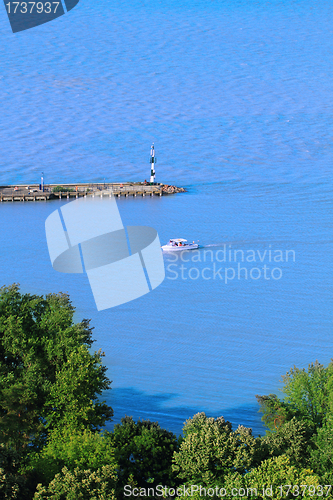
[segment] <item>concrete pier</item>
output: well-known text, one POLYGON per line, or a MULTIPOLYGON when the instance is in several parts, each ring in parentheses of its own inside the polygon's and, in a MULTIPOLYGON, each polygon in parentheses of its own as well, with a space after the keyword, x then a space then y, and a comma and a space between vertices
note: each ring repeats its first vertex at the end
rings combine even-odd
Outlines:
POLYGON ((110 196, 114 195, 119 197, 123 196, 127 197, 132 196, 162 196, 165 192, 163 184, 126 183, 77 183, 75 184, 60 184, 62 189, 54 192, 54 188, 58 188, 59 184, 50 184, 44 185, 44 191, 40 190, 38 184, 22 185, 16 185, 0 186, 0 202, 27 201, 45 201, 55 199, 71 199, 86 196, 110 196))

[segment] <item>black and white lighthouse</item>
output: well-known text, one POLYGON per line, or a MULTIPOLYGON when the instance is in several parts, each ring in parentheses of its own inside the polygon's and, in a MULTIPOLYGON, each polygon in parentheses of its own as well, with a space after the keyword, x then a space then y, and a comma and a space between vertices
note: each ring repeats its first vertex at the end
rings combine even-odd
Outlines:
POLYGON ((154 143, 151 147, 150 161, 151 165, 151 170, 150 183, 155 183, 155 170, 156 158, 155 156, 154 143))

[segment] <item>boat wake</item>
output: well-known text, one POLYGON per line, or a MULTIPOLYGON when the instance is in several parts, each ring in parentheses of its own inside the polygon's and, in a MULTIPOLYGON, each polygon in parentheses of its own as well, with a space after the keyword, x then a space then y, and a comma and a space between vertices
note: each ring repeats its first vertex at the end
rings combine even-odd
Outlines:
POLYGON ((272 245, 270 246, 282 245, 288 247, 298 244, 317 244, 315 245, 322 244, 328 244, 332 243, 332 240, 318 241, 312 242, 304 241, 268 240, 243 240, 239 241, 225 241, 220 243, 204 244, 199 244, 199 248, 222 248, 226 245, 235 246, 244 245, 245 246, 251 245, 256 246, 265 245, 265 246, 272 245))

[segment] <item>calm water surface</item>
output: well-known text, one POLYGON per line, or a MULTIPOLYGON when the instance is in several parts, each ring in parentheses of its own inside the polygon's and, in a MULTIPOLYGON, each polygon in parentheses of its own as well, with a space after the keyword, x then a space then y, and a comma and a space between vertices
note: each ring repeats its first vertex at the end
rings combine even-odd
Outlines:
POLYGON ((113 309, 97 313, 86 277, 56 273, 50 265, 44 234, 45 218, 64 202, 2 204, 0 208, 1 248, 1 284, 20 283, 23 290, 38 293, 68 291, 77 309, 77 319, 91 317, 97 346, 104 350, 113 390, 105 396, 115 410, 115 422, 125 414, 154 419, 178 434, 185 419, 202 410, 213 416, 223 415, 235 424, 251 425, 256 433, 263 432, 254 395, 278 391, 280 377, 293 365, 304 366, 317 359, 327 364, 332 356, 332 218, 333 90, 332 86, 333 8, 329 1, 245 1, 190 2, 126 1, 115 2, 82 0, 72 12, 51 23, 13 36, 4 9, 1 16, 0 86, 2 95, 0 123, 0 183, 38 182, 42 170, 47 182, 142 180, 149 177, 149 147, 155 141, 157 160, 157 180, 187 186, 187 194, 158 198, 119 199, 118 204, 124 224, 146 224, 156 228, 163 243, 173 236, 199 240, 204 248, 176 263, 165 257, 166 278, 162 285, 145 297, 113 309), (269 269, 265 280, 262 269, 265 264, 269 269), (254 254, 256 261, 245 260, 254 254), (238 264, 243 268, 238 279, 238 264))

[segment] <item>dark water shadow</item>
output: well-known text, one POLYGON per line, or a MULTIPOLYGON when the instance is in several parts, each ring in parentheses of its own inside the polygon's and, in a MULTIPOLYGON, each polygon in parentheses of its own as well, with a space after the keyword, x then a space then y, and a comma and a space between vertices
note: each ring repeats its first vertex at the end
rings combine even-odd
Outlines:
POLYGON ((127 388, 118 388, 108 391, 103 394, 103 399, 113 408, 114 414, 113 421, 106 426, 108 430, 112 430, 114 425, 120 422, 125 415, 132 416, 136 422, 139 418, 154 421, 158 421, 161 427, 173 432, 177 435, 182 434, 182 429, 185 421, 197 413, 204 411, 208 417, 217 417, 222 416, 231 422, 234 430, 240 425, 252 428, 254 436, 265 435, 265 429, 261 420, 261 415, 258 411, 258 406, 254 400, 254 405, 242 405, 235 407, 225 407, 213 412, 207 408, 191 406, 171 406, 165 407, 165 403, 169 402, 178 395, 170 393, 152 395, 131 387, 127 388))

